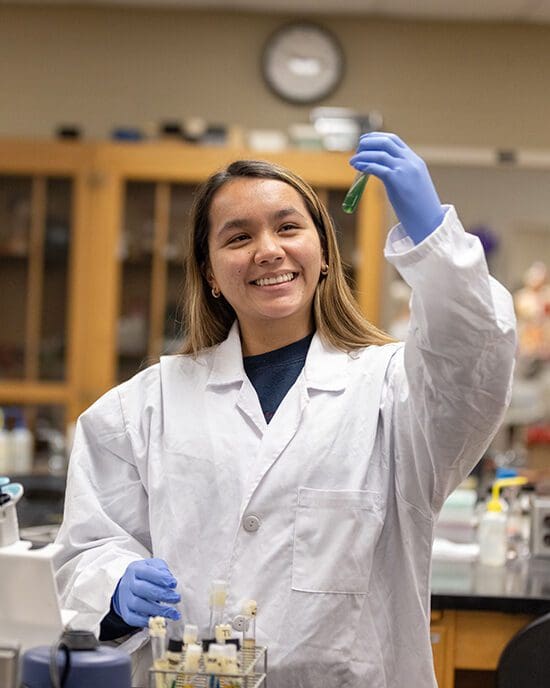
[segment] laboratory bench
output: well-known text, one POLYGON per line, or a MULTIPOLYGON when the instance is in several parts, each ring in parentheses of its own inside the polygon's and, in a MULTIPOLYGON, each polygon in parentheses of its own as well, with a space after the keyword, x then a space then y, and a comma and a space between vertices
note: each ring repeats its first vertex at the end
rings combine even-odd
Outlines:
POLYGON ((502 650, 513 635, 537 616, 550 612, 550 560, 532 558, 510 562, 504 567, 490 567, 475 563, 434 561, 432 569, 431 620, 431 635, 435 669, 439 688, 462 688, 478 686, 488 688, 493 685, 493 674, 502 650))

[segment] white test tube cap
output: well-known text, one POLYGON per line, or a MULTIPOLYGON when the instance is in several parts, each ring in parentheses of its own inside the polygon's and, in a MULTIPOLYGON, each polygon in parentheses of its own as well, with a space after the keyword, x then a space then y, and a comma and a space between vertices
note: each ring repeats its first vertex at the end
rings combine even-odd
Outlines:
POLYGON ((210 601, 211 607, 216 608, 222 608, 225 606, 227 594, 227 590, 228 586, 227 581, 221 579, 217 579, 212 581, 210 588, 210 601))
POLYGON ((218 624, 215 628, 215 637, 216 643, 221 645, 225 644, 227 640, 231 638, 232 634, 232 628, 230 624, 218 624))
POLYGON ((243 601, 241 606, 242 610, 242 614, 246 616, 257 616, 257 604, 256 600, 249 599, 243 601))
POLYGON ((159 616, 153 616, 149 618, 148 624, 150 636, 155 637, 164 637, 166 634, 166 618, 159 616))

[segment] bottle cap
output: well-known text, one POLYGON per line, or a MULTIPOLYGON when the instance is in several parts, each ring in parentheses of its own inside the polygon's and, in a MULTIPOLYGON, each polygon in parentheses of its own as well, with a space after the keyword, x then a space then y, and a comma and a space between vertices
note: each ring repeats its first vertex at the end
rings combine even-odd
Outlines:
POLYGON ((250 599, 243 601, 242 606, 242 614, 246 616, 257 616, 257 604, 256 600, 250 599))
POLYGON ((179 639, 175 638, 170 638, 168 642, 168 651, 178 653, 182 651, 183 645, 183 641, 179 639))
POLYGON ((149 617, 148 623, 150 636, 155 637, 165 637, 166 633, 166 618, 159 616, 149 617))
POLYGON ((495 476, 497 480, 508 478, 515 477, 519 474, 516 469, 510 467, 506 467, 502 466, 497 468, 495 476))

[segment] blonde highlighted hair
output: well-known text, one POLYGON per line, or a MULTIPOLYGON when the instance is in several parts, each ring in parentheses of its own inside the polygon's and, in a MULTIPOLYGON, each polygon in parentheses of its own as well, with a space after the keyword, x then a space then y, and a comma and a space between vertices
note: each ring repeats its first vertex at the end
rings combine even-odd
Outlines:
POLYGON ((227 182, 241 178, 274 179, 288 184, 298 192, 303 199, 318 232, 324 256, 329 267, 327 275, 321 275, 314 297, 313 313, 316 330, 324 341, 337 349, 349 351, 374 344, 379 345, 394 341, 391 337, 370 323, 361 313, 345 277, 343 266, 337 243, 334 225, 326 209, 312 188, 296 174, 271 162, 251 160, 239 160, 211 176, 198 190, 192 210, 191 230, 188 235, 185 250, 185 278, 182 307, 183 327, 186 337, 180 353, 196 355, 200 350, 222 342, 226 337, 236 317, 235 311, 223 297, 214 298, 206 278, 206 270, 209 262, 208 245, 210 208, 216 192, 227 182))

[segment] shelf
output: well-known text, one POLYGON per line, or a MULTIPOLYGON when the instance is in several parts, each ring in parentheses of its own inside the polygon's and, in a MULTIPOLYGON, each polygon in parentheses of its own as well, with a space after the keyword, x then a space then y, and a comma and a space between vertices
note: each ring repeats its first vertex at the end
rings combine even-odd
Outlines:
POLYGON ((49 383, 22 381, 0 381, 0 404, 67 404, 70 398, 70 390, 68 383, 49 383))

